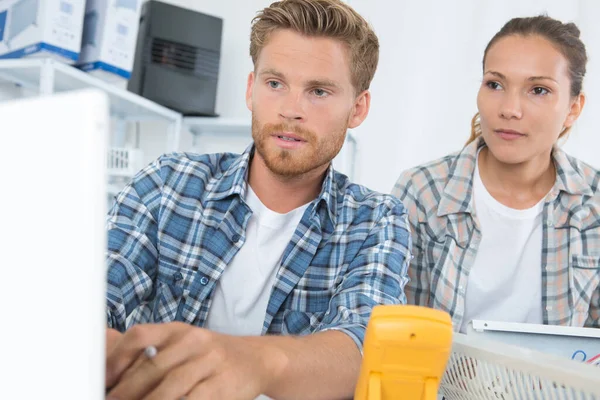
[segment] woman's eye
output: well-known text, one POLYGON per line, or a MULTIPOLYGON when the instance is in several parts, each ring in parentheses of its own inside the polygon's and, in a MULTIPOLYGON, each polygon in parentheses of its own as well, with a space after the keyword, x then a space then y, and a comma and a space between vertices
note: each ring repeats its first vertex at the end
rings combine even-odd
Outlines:
POLYGON ((501 85, 498 82, 494 81, 488 81, 486 84, 489 88, 493 90, 497 90, 501 89, 501 85))
POLYGON ((545 95, 549 93, 550 92, 546 89, 542 87, 536 87, 533 89, 533 93, 536 95, 545 95))

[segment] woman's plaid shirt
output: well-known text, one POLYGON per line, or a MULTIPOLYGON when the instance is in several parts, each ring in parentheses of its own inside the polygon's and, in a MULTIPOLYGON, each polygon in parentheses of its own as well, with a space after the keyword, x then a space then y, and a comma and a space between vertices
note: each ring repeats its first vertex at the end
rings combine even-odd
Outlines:
MULTIPOLYGON (((468 278, 482 235, 474 212, 472 179, 475 167, 477 149, 486 144, 480 139, 467 146, 463 150, 422 166, 411 169, 402 174, 392 191, 408 208, 413 240, 413 259, 409 268, 409 282, 405 289, 408 303, 428 306, 450 312, 456 331, 461 325, 465 310, 465 295, 468 278)), ((542 298, 543 320, 544 324, 596 327, 600 327, 600 214, 599 171, 567 155, 558 148, 554 148, 553 157, 557 173, 555 185, 546 198, 543 210, 542 275, 542 298)))

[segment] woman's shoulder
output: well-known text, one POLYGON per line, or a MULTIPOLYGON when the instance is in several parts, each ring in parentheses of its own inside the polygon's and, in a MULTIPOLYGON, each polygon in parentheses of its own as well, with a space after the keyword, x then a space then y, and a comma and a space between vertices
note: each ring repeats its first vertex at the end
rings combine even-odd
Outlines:
POLYGON ((588 185, 594 194, 594 196, 600 196, 600 170, 581 160, 577 158, 567 154, 565 154, 568 160, 570 165, 577 174, 582 179, 584 183, 588 185))
POLYGON ((559 163, 559 171, 558 169, 559 178, 564 181, 567 188, 577 185, 578 190, 584 190, 593 197, 600 197, 600 170, 583 161, 580 159, 561 151, 556 159, 559 163))
POLYGON ((558 227, 571 227, 582 233, 582 237, 595 242, 588 248, 597 248, 597 229, 600 228, 600 171, 596 168, 577 158, 560 151, 555 153, 555 164, 557 168, 557 187, 558 191, 556 205, 554 213, 554 224, 558 227), (591 236, 583 232, 593 232, 591 236))
POLYGON ((408 169, 402 172, 396 182, 393 189, 393 194, 402 197, 404 192, 409 191, 417 195, 423 193, 423 191, 431 191, 440 193, 447 184, 456 171, 457 161, 464 156, 461 151, 459 151, 408 169))

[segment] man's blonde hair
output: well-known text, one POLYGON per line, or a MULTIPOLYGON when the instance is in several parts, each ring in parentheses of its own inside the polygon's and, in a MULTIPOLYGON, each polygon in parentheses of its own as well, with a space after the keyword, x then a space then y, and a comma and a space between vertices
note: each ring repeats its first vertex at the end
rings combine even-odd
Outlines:
POLYGON ((334 38, 348 45, 350 69, 352 83, 357 93, 368 89, 375 73, 377 67, 379 55, 379 40, 366 20, 348 5, 339 0, 284 0, 273 3, 268 7, 259 12, 252 22, 250 52, 255 68, 262 49, 267 43, 272 32, 278 29, 289 29, 307 36, 334 38))

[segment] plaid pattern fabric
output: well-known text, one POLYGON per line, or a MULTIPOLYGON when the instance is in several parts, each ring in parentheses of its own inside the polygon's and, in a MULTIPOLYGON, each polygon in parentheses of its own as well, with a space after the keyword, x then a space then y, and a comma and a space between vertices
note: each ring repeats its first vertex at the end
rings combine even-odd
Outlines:
MULTIPOLYGON (((251 210, 244 202, 247 172, 253 149, 252 145, 242 154, 193 155, 184 153, 163 156, 141 171, 117 198, 108 218, 108 325, 122 331, 137 323, 181 321, 198 326, 205 325, 213 291, 222 273, 244 243, 251 210)), ((324 181, 320 195, 309 205, 284 252, 268 304, 262 333, 302 335, 330 329, 341 330, 350 335, 361 349, 365 329, 371 310, 375 305, 405 303, 403 289, 406 283, 411 244, 406 209, 393 196, 376 193, 350 182, 330 167, 324 181)))
MULTIPOLYGON (((467 146, 461 151, 404 172, 392 191, 407 207, 413 236, 413 259, 409 268, 409 282, 405 289, 408 303, 435 307, 451 314, 455 331, 460 328, 464 314, 466 288, 469 274, 482 236, 474 213, 472 177, 474 173, 477 149, 486 144, 480 139, 467 146)), ((545 324, 600 327, 600 195, 598 191, 600 175, 598 171, 555 148, 553 157, 557 172, 556 184, 546 198, 543 210, 542 275, 542 296, 543 320, 545 324)))

